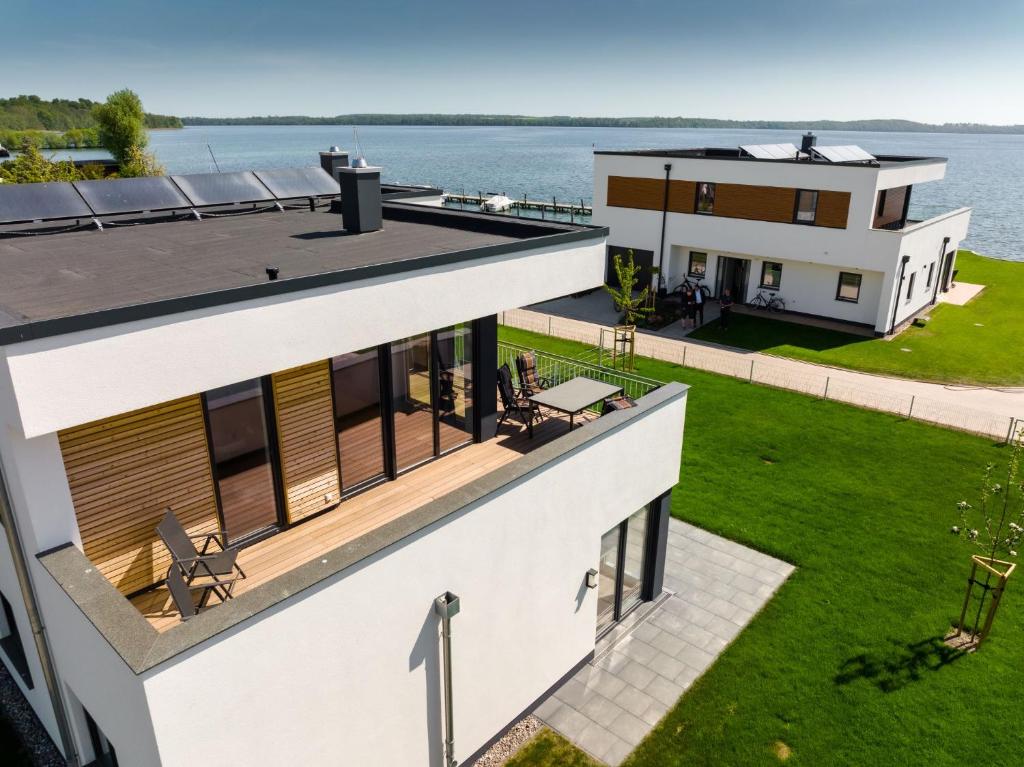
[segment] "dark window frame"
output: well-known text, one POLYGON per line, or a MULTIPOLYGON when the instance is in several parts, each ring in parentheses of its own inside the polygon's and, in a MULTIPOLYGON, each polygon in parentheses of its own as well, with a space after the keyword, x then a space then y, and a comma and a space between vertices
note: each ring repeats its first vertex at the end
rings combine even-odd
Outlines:
POLYGON ((936 267, 936 262, 932 261, 929 265, 928 270, 926 277, 926 288, 931 288, 933 283, 935 269, 936 267))
POLYGON ((716 193, 716 186, 717 182, 696 182, 695 188, 694 209, 694 213, 698 215, 704 215, 713 216, 714 212, 716 193), (708 187, 710 194, 710 210, 700 210, 701 195, 701 190, 702 186, 708 187))
POLYGON ((913 296, 916 278, 917 273, 915 272, 910 273, 908 282, 907 291, 905 299, 905 303, 908 303, 912 300, 913 296))
POLYGON ((888 189, 879 190, 878 199, 875 215, 875 218, 881 217, 884 211, 887 193, 888 189))
POLYGON ((635 513, 646 511, 644 538, 641 547, 643 554, 643 570, 640 581, 639 598, 623 611, 623 581, 628 540, 628 523, 633 514, 629 515, 613 528, 618 530, 618 539, 616 555, 616 573, 614 589, 613 617, 609 624, 598 635, 598 639, 606 635, 612 630, 626 617, 648 601, 644 596, 654 560, 650 555, 652 548, 652 537, 658 535, 654 523, 656 519, 656 501, 652 501, 639 509, 635 513))
POLYGON ((2 607, 4 620, 7 626, 8 634, 0 638, 0 647, 3 651, 11 667, 21 678, 28 689, 35 689, 29 666, 28 659, 19 629, 13 611, 13 607, 4 594, 0 593, 0 603, 2 607))
POLYGON ((840 271, 838 277, 835 300, 850 303, 859 303, 859 299, 861 291, 863 275, 858 273, 840 271), (845 297, 841 295, 841 290, 843 286, 843 276, 851 276, 857 278, 857 294, 856 298, 845 297))
POLYGON ((793 219, 792 223, 802 225, 813 226, 816 224, 816 220, 818 205, 820 197, 818 190, 798 188, 795 191, 795 195, 793 219), (810 220, 799 220, 801 196, 804 194, 809 194, 813 195, 814 202, 812 212, 812 216, 810 220))
POLYGON ((687 271, 688 275, 694 277, 706 278, 708 262, 708 253, 706 252, 690 250, 687 271), (693 267, 694 255, 699 255, 704 257, 704 267, 702 271, 698 272, 694 271, 693 267))
POLYGON ((781 278, 783 270, 783 265, 781 262, 769 261, 762 261, 761 264, 762 268, 761 271, 759 288, 775 291, 779 290, 781 285, 781 278), (765 283, 765 273, 769 264, 772 264, 778 267, 778 284, 772 285, 765 283))

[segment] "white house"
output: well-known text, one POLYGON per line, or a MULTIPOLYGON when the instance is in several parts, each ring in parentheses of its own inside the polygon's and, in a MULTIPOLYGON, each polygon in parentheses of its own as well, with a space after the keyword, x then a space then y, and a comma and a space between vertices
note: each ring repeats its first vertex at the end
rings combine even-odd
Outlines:
POLYGON ((338 182, 319 169, 0 188, 0 657, 70 763, 116 765, 442 765, 480 752, 554 686, 592 656, 597 634, 661 590, 670 493, 678 478, 687 389, 678 384, 632 388, 636 406, 602 415, 577 416, 577 429, 555 414, 536 425, 533 436, 512 417, 501 421, 496 369, 517 350, 498 342, 496 315, 503 310, 594 287, 604 281, 606 229, 521 220, 381 200, 379 168, 334 169, 338 182), (155 529, 168 509, 197 540, 224 527, 242 570, 231 599, 220 600, 206 589, 197 614, 169 597, 165 578, 181 572, 155 529), (442 652, 440 609, 458 613, 450 618, 451 658, 442 652), (445 677, 450 674, 452 708, 446 712, 445 677))
POLYGON ((670 150, 600 151, 594 153, 594 222, 609 228, 609 256, 632 249, 639 264, 659 268, 669 291, 685 279, 702 280, 716 297, 729 287, 735 302, 749 302, 759 293, 782 296, 788 311, 852 323, 885 334, 907 322, 950 286, 958 245, 965 238, 971 210, 964 207, 921 222, 907 219, 913 185, 943 179, 945 158, 870 155, 857 147, 820 147, 809 133, 799 149, 792 144, 670 150))

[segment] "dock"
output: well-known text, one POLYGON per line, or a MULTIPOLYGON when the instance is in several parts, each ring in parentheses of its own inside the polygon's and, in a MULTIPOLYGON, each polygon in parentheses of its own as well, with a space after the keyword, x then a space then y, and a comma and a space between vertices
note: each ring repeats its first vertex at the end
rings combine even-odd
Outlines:
MULTIPOLYGON (((555 196, 548 200, 530 200, 525 195, 521 198, 514 198, 510 196, 513 211, 528 210, 540 211, 542 215, 546 212, 571 216, 592 216, 592 205, 587 205, 583 199, 576 201, 559 201, 555 196)), ((481 191, 476 194, 456 193, 444 192, 445 203, 478 207, 489 198, 498 194, 509 196, 502 193, 481 191)))

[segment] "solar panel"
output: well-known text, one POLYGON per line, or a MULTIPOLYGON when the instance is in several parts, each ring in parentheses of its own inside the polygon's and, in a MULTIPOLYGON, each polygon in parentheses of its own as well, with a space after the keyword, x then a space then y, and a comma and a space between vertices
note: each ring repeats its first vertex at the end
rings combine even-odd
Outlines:
POLYGON ((790 143, 785 143, 781 144, 741 145, 740 149, 752 157, 759 159, 794 159, 800 156, 804 156, 796 146, 790 143))
POLYGON ((282 199, 336 195, 340 194, 339 184, 328 173, 318 166, 308 167, 253 171, 257 178, 270 189, 276 198, 282 199))
POLYGON ((5 224, 64 218, 92 218, 94 214, 70 182, 47 182, 43 183, 16 184, 10 183, 0 184, 0 224, 5 224))
POLYGON ((841 146, 815 146, 812 151, 830 162, 836 163, 849 162, 861 162, 874 161, 876 158, 858 146, 854 145, 843 145, 841 146))
POLYGON ((78 181, 72 183, 96 214, 105 215, 191 208, 191 203, 166 176, 153 177, 78 181))
POLYGON ((170 177, 195 206, 204 206, 237 203, 248 203, 274 200, 274 196, 250 170, 241 172, 191 174, 187 175, 174 175, 170 177))

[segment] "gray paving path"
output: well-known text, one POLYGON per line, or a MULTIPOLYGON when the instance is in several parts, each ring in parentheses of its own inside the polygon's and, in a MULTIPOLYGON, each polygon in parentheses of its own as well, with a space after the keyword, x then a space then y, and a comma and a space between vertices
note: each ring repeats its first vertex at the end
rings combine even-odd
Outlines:
POLYGON ((613 767, 617 767, 736 636, 793 571, 793 566, 672 518, 670 524, 665 577, 665 595, 637 611, 597 644, 595 658, 535 709, 535 715, 593 757, 613 767))

